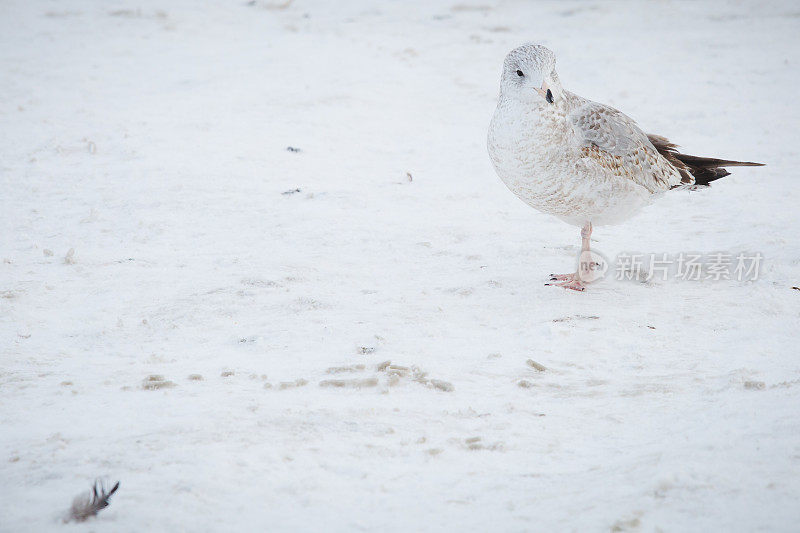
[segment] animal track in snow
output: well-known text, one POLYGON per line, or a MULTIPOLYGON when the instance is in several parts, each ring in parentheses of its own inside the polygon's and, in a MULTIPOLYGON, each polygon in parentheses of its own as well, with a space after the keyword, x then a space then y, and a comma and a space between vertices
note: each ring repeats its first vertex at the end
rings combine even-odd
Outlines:
POLYGON ((142 384, 142 388, 145 390, 159 390, 165 388, 171 388, 177 386, 173 381, 167 380, 162 375, 152 374, 145 378, 142 384))

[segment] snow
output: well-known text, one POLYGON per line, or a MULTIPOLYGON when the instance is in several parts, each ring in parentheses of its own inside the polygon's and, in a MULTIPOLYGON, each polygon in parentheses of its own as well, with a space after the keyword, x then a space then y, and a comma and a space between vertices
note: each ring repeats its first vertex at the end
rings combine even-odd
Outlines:
POLYGON ((800 84, 800 12, 794 2, 408 2, 202 1, 72 2, 7 0, 0 13, 0 531, 229 531, 331 531, 794 530, 800 518, 800 385, 798 284, 797 89, 800 84), (544 286, 548 274, 573 269, 580 231, 527 207, 503 186, 488 162, 484 137, 497 97, 501 61, 508 50, 532 39, 554 48, 565 88, 614 106, 693 153, 767 162, 765 168, 742 168, 705 191, 670 193, 623 226, 594 228, 593 247, 611 259, 622 252, 761 252, 765 258, 758 281, 605 281, 580 294, 544 286), (100 476, 121 484, 109 507, 85 525, 60 522, 72 499, 100 476))

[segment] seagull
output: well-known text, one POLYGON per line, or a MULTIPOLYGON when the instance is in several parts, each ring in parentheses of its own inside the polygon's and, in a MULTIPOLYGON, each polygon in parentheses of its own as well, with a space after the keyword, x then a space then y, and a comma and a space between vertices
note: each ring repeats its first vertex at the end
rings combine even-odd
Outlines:
POLYGON ((619 224, 630 218, 659 194, 674 189, 698 188, 729 174, 725 166, 762 166, 762 164, 693 156, 679 153, 676 145, 662 136, 645 134, 630 117, 609 106, 588 100, 564 89, 555 70, 556 57, 551 50, 539 44, 526 44, 511 51, 504 60, 499 100, 488 131, 488 151, 496 172, 507 187, 528 205, 581 228, 582 244, 578 272, 552 276, 548 284, 579 291, 598 276, 592 271, 596 263, 584 260, 591 259, 589 243, 593 225, 619 224))

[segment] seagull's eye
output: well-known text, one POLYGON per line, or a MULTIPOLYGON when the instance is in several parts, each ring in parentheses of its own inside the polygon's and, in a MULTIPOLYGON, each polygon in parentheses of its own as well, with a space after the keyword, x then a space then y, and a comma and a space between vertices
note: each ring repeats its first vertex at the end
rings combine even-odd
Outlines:
POLYGON ((521 70, 517 70, 516 73, 519 77, 523 77, 524 75, 524 74, 521 70))
POLYGON ((548 89, 546 93, 546 98, 547 102, 551 103, 551 105, 554 101, 552 93, 550 89, 548 89))

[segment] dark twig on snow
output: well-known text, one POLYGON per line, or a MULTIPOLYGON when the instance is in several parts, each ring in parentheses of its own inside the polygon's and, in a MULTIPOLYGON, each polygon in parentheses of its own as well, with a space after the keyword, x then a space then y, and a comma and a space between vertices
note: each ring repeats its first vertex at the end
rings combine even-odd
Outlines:
POLYGON ((78 522, 82 522, 95 515, 101 510, 108 506, 110 497, 116 492, 119 486, 119 482, 115 483, 112 488, 108 491, 101 480, 97 479, 91 491, 81 494, 74 499, 69 513, 68 520, 73 520, 78 522))

